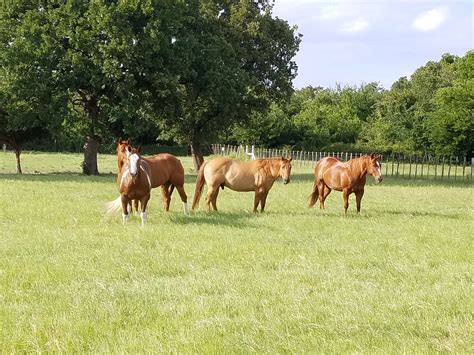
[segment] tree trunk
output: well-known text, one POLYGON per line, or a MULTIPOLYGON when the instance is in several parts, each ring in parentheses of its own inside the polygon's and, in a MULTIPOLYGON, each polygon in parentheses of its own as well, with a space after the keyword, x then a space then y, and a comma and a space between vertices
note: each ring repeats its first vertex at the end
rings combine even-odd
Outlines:
POLYGON ((83 169, 83 173, 87 175, 99 175, 98 167, 97 162, 97 157, 99 146, 99 142, 97 137, 87 137, 84 146, 84 160, 82 164, 83 169))
POLYGON ((201 147, 199 143, 195 142, 191 142, 191 151, 193 163, 196 172, 197 172, 204 161, 203 152, 201 147))
POLYGON ((20 162, 21 149, 19 147, 15 147, 14 149, 16 158, 16 173, 18 174, 22 174, 21 161, 20 162))

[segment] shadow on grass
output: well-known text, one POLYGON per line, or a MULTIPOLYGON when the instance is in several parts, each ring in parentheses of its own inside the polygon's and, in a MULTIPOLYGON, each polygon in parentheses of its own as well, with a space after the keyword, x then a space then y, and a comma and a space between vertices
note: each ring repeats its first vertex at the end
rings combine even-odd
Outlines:
POLYGON ((288 212, 287 213, 283 212, 282 214, 291 215, 314 215, 314 217, 329 218, 360 219, 370 219, 382 217, 392 217, 399 216, 412 217, 416 218, 421 217, 453 219, 463 219, 467 216, 460 213, 440 213, 432 211, 420 211, 418 210, 414 211, 406 210, 408 211, 386 210, 366 210, 362 209, 361 213, 359 214, 354 210, 349 209, 346 216, 342 208, 341 211, 322 211, 318 208, 312 208, 314 209, 309 208, 305 211, 302 210, 300 213, 288 212), (314 211, 314 214, 310 212, 307 211, 314 211))
POLYGON ((252 220, 256 218, 256 214, 250 213, 245 211, 239 212, 214 212, 196 211, 198 212, 193 212, 188 216, 181 214, 174 214, 170 216, 170 220, 175 223, 185 225, 206 225, 225 226, 241 228, 258 228, 252 224, 252 220))
POLYGON ((90 176, 84 175, 80 173, 70 172, 53 172, 55 173, 41 174, 43 173, 31 174, 0 174, 0 180, 10 180, 27 181, 50 182, 71 181, 87 183, 92 182, 111 180, 109 181, 113 182, 116 178, 116 174, 112 173, 104 173, 98 176, 90 176))

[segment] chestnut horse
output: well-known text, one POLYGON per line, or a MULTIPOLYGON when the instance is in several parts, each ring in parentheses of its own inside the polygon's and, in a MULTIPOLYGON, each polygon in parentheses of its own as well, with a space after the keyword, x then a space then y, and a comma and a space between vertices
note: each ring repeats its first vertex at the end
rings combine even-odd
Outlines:
POLYGON ((380 155, 371 154, 370 156, 366 155, 358 158, 351 159, 344 163, 333 157, 325 157, 317 162, 314 173, 315 177, 312 194, 310 196, 309 207, 313 207, 319 198, 320 204, 320 208, 324 210, 324 201, 333 189, 339 191, 343 191, 344 207, 346 214, 349 204, 348 200, 350 194, 354 193, 356 196, 357 212, 360 213, 361 201, 364 192, 364 188, 367 174, 373 176, 377 183, 381 182, 383 178, 379 161, 380 155))
MULTIPOLYGON (((175 187, 177 189, 183 204, 184 213, 188 214, 187 196, 184 190, 184 169, 179 159, 172 155, 167 153, 162 153, 146 158, 141 158, 151 167, 151 178, 152 188, 159 187, 160 185, 163 198, 164 210, 169 211, 171 199, 171 195, 175 187)), ((124 141, 120 140, 117 145, 117 155, 119 172, 123 164, 123 160, 130 151, 132 149, 128 141, 124 141)), ((138 210, 138 201, 135 201, 135 209, 138 210)), ((119 178, 117 178, 117 182, 119 183, 119 178)))
POLYGON ((124 224, 128 219, 130 211, 128 210, 128 206, 132 200, 140 201, 141 207, 141 213, 140 213, 142 225, 143 228, 146 217, 146 209, 150 196, 150 191, 152 187, 152 181, 151 177, 152 171, 150 165, 140 157, 138 149, 132 148, 129 150, 127 149, 126 159, 124 159, 121 170, 118 177, 119 181, 119 189, 120 195, 117 199, 106 204, 107 215, 119 210, 122 206, 123 220, 124 224))
MULTIPOLYGON (((129 144, 129 140, 123 140, 120 138, 117 143, 117 149, 116 147, 117 155, 118 172, 117 175, 117 186, 119 190, 120 188, 120 177, 122 172, 122 168, 125 163, 127 159, 127 155, 131 152, 132 148, 129 144)), ((139 200, 133 200, 134 204, 135 210, 138 213, 139 208, 138 207, 139 200)), ((130 213, 132 210, 132 201, 130 201, 130 213)))
POLYGON ((198 205, 204 184, 206 181, 208 188, 206 199, 207 210, 210 211, 211 203, 214 210, 217 211, 216 202, 220 186, 223 189, 227 187, 235 191, 244 192, 255 191, 254 205, 253 212, 256 212, 259 204, 263 213, 268 193, 277 178, 281 176, 284 184, 290 183, 291 165, 291 159, 279 158, 254 160, 250 162, 234 160, 223 157, 219 157, 203 163, 199 170, 196 181, 196 187, 192 207, 193 211, 198 205))

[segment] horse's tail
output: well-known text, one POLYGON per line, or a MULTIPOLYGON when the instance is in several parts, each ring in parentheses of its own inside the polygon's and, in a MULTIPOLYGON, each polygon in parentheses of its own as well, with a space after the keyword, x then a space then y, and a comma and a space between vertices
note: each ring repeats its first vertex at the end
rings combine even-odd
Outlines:
POLYGON ((120 195, 118 198, 105 204, 105 211, 107 216, 117 212, 121 209, 122 206, 121 197, 120 195))
POLYGON ((309 207, 313 207, 317 201, 319 196, 318 186, 320 165, 320 161, 318 161, 315 167, 314 172, 315 180, 314 178, 313 188, 312 192, 309 197, 309 207))
POLYGON ((319 196, 318 186, 317 182, 317 178, 316 178, 313 184, 313 190, 309 197, 309 207, 313 207, 317 201, 319 196))
POLYGON ((195 192, 193 198, 192 208, 193 210, 198 206, 202 191, 205 181, 204 172, 205 165, 206 167, 207 162, 204 162, 201 166, 198 172, 197 178, 196 179, 196 183, 195 192))

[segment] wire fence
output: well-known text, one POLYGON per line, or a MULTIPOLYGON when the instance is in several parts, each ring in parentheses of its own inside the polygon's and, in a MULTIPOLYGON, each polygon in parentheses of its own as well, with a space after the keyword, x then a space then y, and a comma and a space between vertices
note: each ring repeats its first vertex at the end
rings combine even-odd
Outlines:
MULTIPOLYGON (((391 153, 382 155, 381 161, 383 174, 387 176, 394 176, 418 179, 441 179, 464 180, 473 181, 474 158, 460 157, 438 157, 425 154, 424 155, 391 153)), ((278 157, 282 156, 287 157, 293 157, 293 166, 313 168, 317 161, 324 157, 334 157, 342 161, 345 161, 365 155, 364 153, 344 152, 304 151, 296 151, 284 149, 271 149, 252 146, 217 144, 211 145, 212 153, 216 155, 223 155, 246 160, 254 159, 278 157)))

